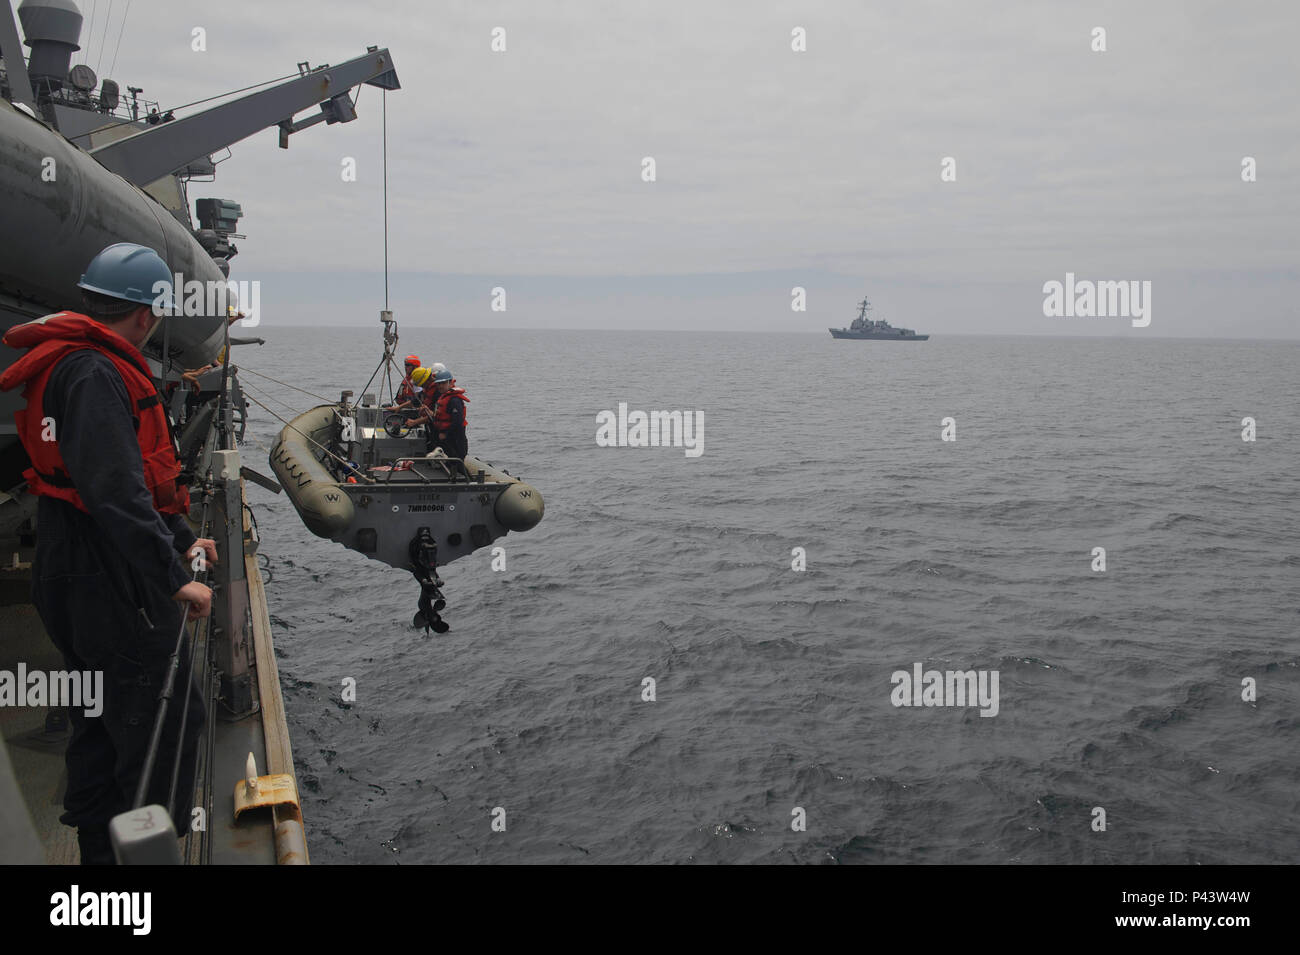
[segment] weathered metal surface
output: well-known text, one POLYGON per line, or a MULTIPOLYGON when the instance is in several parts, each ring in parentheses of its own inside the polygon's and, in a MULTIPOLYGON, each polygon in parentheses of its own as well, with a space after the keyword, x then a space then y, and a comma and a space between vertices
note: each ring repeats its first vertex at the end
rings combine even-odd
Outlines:
MULTIPOLYGON (((277 664, 274 652, 268 606, 255 553, 248 553, 245 558, 246 576, 249 587, 257 681, 260 693, 262 723, 264 734, 267 773, 291 775, 294 771, 293 758, 277 664)), ((277 806, 272 809, 277 864, 310 864, 304 825, 299 802, 290 806, 277 806)), ((250 517, 245 516, 245 533, 251 536, 253 529, 250 517)))
POLYGON ((390 53, 384 48, 336 65, 317 69, 296 78, 185 117, 159 124, 94 150, 90 154, 108 169, 137 184, 148 183, 201 157, 207 156, 267 128, 292 119, 294 114, 346 92, 355 86, 392 74, 395 81, 390 53))
POLYGON ((13 99, 34 109, 36 105, 26 66, 23 59, 22 46, 15 17, 11 5, 7 4, 0 14, 0 52, 4 57, 7 77, 13 99))
MULTIPOLYGON (((0 247, 6 251, 0 266, 0 291, 42 314, 81 306, 81 292, 76 286, 89 261, 108 245, 132 241, 158 251, 173 274, 180 273, 185 281, 226 281, 219 268, 182 224, 155 200, 105 168, 49 127, 0 100, 0 196, 0 247), (54 182, 42 175, 45 169, 54 170, 54 182)), ((225 315, 181 316, 167 319, 169 345, 186 367, 198 367, 218 352, 224 335, 225 315)), ((161 331, 152 344, 161 345, 161 331)))
POLYGON ((300 804, 295 778, 289 774, 268 774, 257 777, 255 781, 256 785, 250 785, 249 780, 241 780, 234 786, 234 816, 236 820, 246 811, 286 805, 296 807, 300 804))
POLYGON ((240 475, 240 456, 237 450, 215 450, 212 455, 212 472, 219 483, 214 500, 212 533, 222 559, 212 569, 215 586, 212 611, 217 668, 222 674, 221 691, 227 712, 240 716, 253 712, 257 705, 252 686, 253 637, 250 613, 250 599, 245 563, 241 558, 244 553, 244 528, 245 524, 243 484, 240 475))

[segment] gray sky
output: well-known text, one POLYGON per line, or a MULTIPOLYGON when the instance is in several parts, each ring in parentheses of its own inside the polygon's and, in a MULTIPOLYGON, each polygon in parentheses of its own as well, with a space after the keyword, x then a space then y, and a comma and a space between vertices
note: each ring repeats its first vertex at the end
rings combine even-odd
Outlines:
MULTIPOLYGON (((171 106, 291 72, 297 61, 340 62, 375 44, 390 47, 404 89, 388 95, 390 242, 394 310, 405 324, 541 327, 740 328, 818 331, 848 323, 863 292, 895 323, 935 333, 1117 334, 1300 338, 1300 221, 1296 38, 1300 8, 1295 2, 705 2, 344 2, 135 2, 112 76, 171 106), (1153 281, 1152 325, 1134 330, 1125 318, 1044 318, 1042 284, 1069 271, 1081 279, 1153 281), (789 310, 793 284, 809 290, 807 313, 789 310), (507 289, 508 311, 489 311, 491 288, 507 289), (1243 156, 1258 160, 1258 182, 1241 182, 1243 156), (940 182, 940 162, 955 156, 957 182, 940 182), (1108 52, 1091 52, 1091 30, 1106 28, 1108 52), (207 53, 190 51, 190 32, 207 29, 207 53), (791 51, 792 28, 807 29, 807 53, 791 51), (507 53, 489 49, 496 25, 507 29, 507 53), (656 158, 657 182, 641 181, 643 156, 656 158)), ((371 324, 382 303, 381 92, 365 86, 355 124, 307 129, 283 152, 270 129, 236 146, 214 184, 191 184, 191 197, 235 198, 246 212, 232 278, 262 280, 263 326, 285 323, 371 324), (341 181, 344 156, 357 158, 359 181, 341 181)), ((106 49, 101 42, 109 0, 85 0, 84 57, 106 75, 126 0, 113 1, 106 49)))

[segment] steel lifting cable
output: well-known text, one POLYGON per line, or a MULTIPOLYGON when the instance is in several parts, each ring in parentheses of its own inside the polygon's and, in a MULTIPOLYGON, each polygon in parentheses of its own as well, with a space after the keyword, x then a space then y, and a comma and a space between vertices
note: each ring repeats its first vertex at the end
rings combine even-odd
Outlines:
POLYGON ((396 373, 400 379, 405 380, 406 376, 404 368, 399 368, 392 354, 387 355, 387 366, 385 372, 387 381, 388 392, 390 400, 395 400, 396 394, 392 384, 393 374, 396 373))
POLYGON ((239 371, 253 374, 319 400, 324 401, 329 404, 336 404, 335 400, 316 394, 289 383, 241 365, 239 371))
POLYGON ((387 89, 382 89, 382 155, 383 181, 384 249, 385 312, 389 310, 389 281, 388 258, 389 253, 388 244, 388 203, 387 148, 386 97, 387 89))
POLYGON ((123 17, 119 31, 119 35, 110 67, 108 72, 110 75, 114 72, 126 21, 128 17, 132 0, 127 0, 126 8, 123 17))
MULTIPOLYGON (((304 75, 296 72, 257 83, 238 89, 218 94, 188 103, 162 110, 163 114, 185 109, 229 96, 232 96, 268 85, 304 75)), ((100 133, 120 126, 137 124, 138 119, 125 119, 98 128, 93 132, 100 133)), ((89 139, 90 132, 68 137, 74 143, 82 139, 89 139)))
MULTIPOLYGON (((107 44, 107 35, 113 11, 113 0, 109 0, 107 15, 104 22, 99 49, 95 66, 95 71, 97 75, 100 70, 107 44)), ((93 43, 93 34, 90 38, 93 43)))
MULTIPOLYGON (((256 445, 260 450, 266 454, 269 460, 272 453, 271 449, 266 446, 260 439, 253 435, 249 434, 243 444, 252 443, 256 445)), ((251 506, 244 504, 249 511, 250 515, 253 519, 253 523, 256 524, 256 519, 251 506)))
MULTIPOLYGON (((383 235, 384 313, 390 316, 389 226, 386 99, 387 90, 382 90, 382 133, 381 137, 382 153, 382 185, 383 235)), ((381 380, 381 385, 387 383, 389 400, 394 400, 396 394, 392 386, 393 374, 398 368, 393 355, 393 349, 398 340, 395 329, 397 324, 389 317, 385 323, 385 350, 382 358, 366 384, 358 393, 364 396, 382 369, 385 373, 385 378, 381 380), (392 343, 388 341, 389 330, 393 336, 392 343)), ((399 372, 399 377, 406 377, 399 372)))
POLYGON ((260 439, 250 434, 247 437, 244 443, 245 445, 250 442, 254 444, 269 457, 272 452, 260 439))
MULTIPOLYGON (((97 8, 97 0, 92 0, 92 10, 89 28, 87 33, 93 41, 93 35, 94 23, 96 18, 97 8)), ((83 63, 89 66, 88 61, 89 49, 91 44, 87 43, 86 47, 82 49, 83 63)))
MULTIPOLYGON (((258 392, 245 382, 241 385, 247 397, 251 399, 261 407, 275 415, 275 412, 256 398, 258 392)), ((252 441, 269 457, 273 454, 272 450, 254 436, 250 436, 252 441)), ((269 395, 263 394, 267 401, 274 401, 293 412, 294 408, 286 402, 273 398, 269 395)), ((316 444, 328 453, 332 453, 328 449, 316 442, 309 435, 304 434, 295 427, 294 430, 304 437, 316 444)), ((335 458, 352 470, 352 462, 346 461, 336 455, 335 458)), ((281 416, 275 416, 293 428, 293 424, 281 416)))
POLYGON ((260 394, 263 399, 276 403, 296 415, 299 413, 292 405, 287 402, 260 391, 260 386, 255 387, 246 382, 241 382, 241 387, 248 395, 253 396, 260 394))
MULTIPOLYGON (((396 363, 391 353, 386 347, 385 354, 367 382, 365 386, 361 389, 360 394, 364 395, 381 370, 388 366, 390 371, 396 369, 396 363)), ((388 383, 389 385, 389 398, 393 397, 390 378, 388 383)))
POLYGON ((352 462, 346 460, 299 429, 291 422, 274 410, 267 406, 250 393, 248 397, 261 408, 271 414, 308 441, 342 464, 353 474, 368 483, 376 483, 374 479, 353 467, 352 462))
MULTIPOLYGON (((389 277, 389 220, 387 142, 387 90, 382 88, 381 93, 382 197, 383 227, 384 311, 390 314, 389 277)), ((370 379, 360 393, 364 394, 381 370, 385 370, 385 375, 390 401, 396 397, 392 385, 392 371, 396 369, 392 348, 397 344, 396 323, 393 322, 393 341, 391 345, 387 342, 387 331, 385 341, 385 353, 370 379)))
MULTIPOLYGON (((258 389, 251 389, 246 382, 243 386, 247 397, 269 412, 282 422, 291 427, 299 434, 316 445, 327 453, 334 454, 330 449, 316 441, 308 435, 300 431, 287 419, 270 408, 256 397, 259 393, 258 389)), ((293 407, 287 403, 263 393, 262 397, 269 401, 273 401, 285 408, 292 413, 297 413, 293 407)), ((258 442, 259 446, 269 454, 271 450, 258 442)), ((342 463, 349 463, 338 457, 334 455, 342 463)))

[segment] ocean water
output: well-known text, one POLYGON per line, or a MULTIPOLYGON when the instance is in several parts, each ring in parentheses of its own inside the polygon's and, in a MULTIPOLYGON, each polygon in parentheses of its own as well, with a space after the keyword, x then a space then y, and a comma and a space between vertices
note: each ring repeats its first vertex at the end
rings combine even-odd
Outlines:
MULTIPOLYGON (((285 498, 250 486, 272 572, 268 593, 313 862, 336 863, 836 863, 1297 863, 1300 849, 1300 343, 940 337, 924 344, 840 342, 813 335, 406 329, 398 347, 448 364, 469 393, 470 451, 534 484, 546 498, 546 519, 532 531, 503 538, 508 568, 494 573, 487 549, 444 568, 451 633, 427 637, 409 627, 419 589, 411 577, 309 534, 285 498), (690 459, 678 448, 598 448, 595 415, 622 402, 633 409, 703 411, 704 454, 690 459), (924 669, 997 671, 999 712, 984 718, 977 707, 894 707, 892 673, 924 669), (1243 417, 1257 419, 1257 441, 1241 440, 1243 417), (956 441, 940 440, 943 418, 956 419, 956 441), (805 548, 806 572, 792 571, 792 549, 805 548), (356 680, 356 702, 342 702, 344 678, 356 680), (1093 548, 1106 548, 1106 571, 1093 571, 1093 548), (655 680, 655 702, 641 699, 646 677, 655 680)), ((379 330, 266 328, 267 345, 237 349, 236 363, 336 400, 340 388, 360 389, 379 358, 379 330)), ((318 402, 248 373, 248 392, 286 414, 318 402)), ((246 462, 261 469, 280 423, 255 405, 246 462)))

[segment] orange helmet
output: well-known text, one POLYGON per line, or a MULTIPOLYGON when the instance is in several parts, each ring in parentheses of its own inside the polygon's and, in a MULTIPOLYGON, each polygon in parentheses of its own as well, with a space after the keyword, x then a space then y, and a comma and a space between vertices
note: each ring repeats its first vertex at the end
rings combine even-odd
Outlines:
POLYGON ((421 366, 421 361, 417 355, 412 354, 407 356, 406 356, 404 364, 408 366, 421 366))

